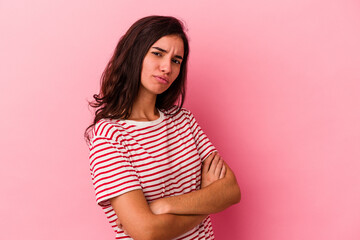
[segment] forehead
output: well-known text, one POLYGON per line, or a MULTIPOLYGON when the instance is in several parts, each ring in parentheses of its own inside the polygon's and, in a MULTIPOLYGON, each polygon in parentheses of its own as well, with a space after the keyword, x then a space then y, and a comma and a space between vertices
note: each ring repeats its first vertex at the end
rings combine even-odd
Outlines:
POLYGON ((159 47, 167 51, 168 52, 172 52, 175 54, 179 55, 183 55, 184 53, 184 46, 183 41, 180 36, 174 35, 168 35, 162 37, 154 43, 151 47, 159 47))

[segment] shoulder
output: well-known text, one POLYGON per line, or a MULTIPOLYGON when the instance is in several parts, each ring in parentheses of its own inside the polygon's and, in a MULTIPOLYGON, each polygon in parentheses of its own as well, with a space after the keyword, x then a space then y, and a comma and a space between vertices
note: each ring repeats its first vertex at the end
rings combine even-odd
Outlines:
POLYGON ((114 140, 118 138, 120 134, 121 125, 115 120, 111 119, 107 119, 103 118, 105 119, 101 119, 95 124, 93 129, 91 138, 95 139, 96 138, 105 138, 110 140, 114 140))
POLYGON ((186 108, 182 107, 181 109, 180 107, 175 105, 176 106, 174 106, 167 110, 164 110, 164 114, 167 115, 169 115, 173 117, 175 116, 178 117, 183 117, 192 118, 193 116, 192 112, 186 108))

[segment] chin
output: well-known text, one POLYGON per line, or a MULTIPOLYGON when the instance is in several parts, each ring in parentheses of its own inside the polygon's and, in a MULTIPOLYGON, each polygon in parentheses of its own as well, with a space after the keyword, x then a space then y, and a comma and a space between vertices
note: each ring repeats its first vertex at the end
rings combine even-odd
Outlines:
POLYGON ((157 95, 164 93, 168 88, 164 88, 166 89, 163 88, 161 89, 154 89, 152 92, 157 95))
POLYGON ((167 85, 151 84, 141 85, 142 90, 144 90, 144 91, 152 94, 157 95, 164 93, 170 86, 170 85, 165 86, 167 85))

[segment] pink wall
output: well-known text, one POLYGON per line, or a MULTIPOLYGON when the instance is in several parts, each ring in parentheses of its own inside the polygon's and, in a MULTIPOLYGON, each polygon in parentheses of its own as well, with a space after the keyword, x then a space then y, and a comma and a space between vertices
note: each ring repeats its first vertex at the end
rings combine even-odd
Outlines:
POLYGON ((138 18, 152 14, 174 15, 185 20, 188 26, 191 46, 187 107, 192 110, 207 134, 236 173, 243 194, 241 203, 213 217, 217 239, 264 240, 301 239, 360 239, 359 225, 360 221, 360 108, 360 46, 360 5, 358 1, 344 0, 267 1, 263 0, 247 1, 135 1, 53 1, 37 0, 0 1, 0 75, 1 83, 0 106, 2 111, 0 129, 1 164, 0 173, 0 238, 9 240, 25 238, 41 240, 54 239, 113 239, 113 234, 100 208, 96 206, 88 166, 88 150, 82 138, 83 130, 92 120, 85 101, 98 91, 100 76, 120 36, 138 18))

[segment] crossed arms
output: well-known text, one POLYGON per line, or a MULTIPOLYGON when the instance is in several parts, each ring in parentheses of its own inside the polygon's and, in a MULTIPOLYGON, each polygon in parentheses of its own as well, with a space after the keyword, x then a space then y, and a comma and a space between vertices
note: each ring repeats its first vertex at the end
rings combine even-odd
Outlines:
POLYGON ((148 204, 141 190, 135 190, 116 197, 111 199, 110 202, 119 220, 117 223, 134 239, 139 240, 164 239, 172 239, 185 233, 201 223, 209 214, 219 212, 240 201, 240 190, 235 176, 229 167, 222 159, 216 151, 210 155, 203 163, 201 189, 186 194, 159 199, 148 204))

